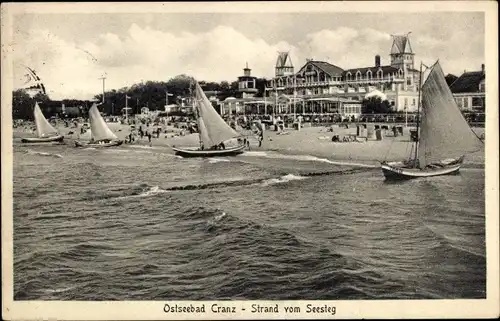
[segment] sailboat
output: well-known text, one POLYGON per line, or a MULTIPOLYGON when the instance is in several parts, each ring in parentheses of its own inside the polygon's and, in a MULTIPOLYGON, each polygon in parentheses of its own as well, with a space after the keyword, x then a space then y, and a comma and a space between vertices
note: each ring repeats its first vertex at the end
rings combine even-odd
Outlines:
POLYGON ((171 147, 176 154, 185 157, 203 157, 226 156, 233 156, 242 153, 245 148, 244 144, 226 148, 223 143, 241 136, 223 120, 219 114, 215 110, 210 102, 197 82, 195 84, 195 96, 196 100, 195 111, 197 121, 200 145, 199 148, 193 147, 171 147))
POLYGON ((86 143, 78 141, 79 140, 75 141, 75 147, 106 147, 119 146, 124 142, 122 140, 118 140, 117 136, 110 130, 100 113, 98 109, 96 104, 94 103, 89 111, 89 118, 91 135, 90 142, 86 143))
POLYGON ((419 102, 418 113, 421 117, 421 125, 417 117, 417 127, 418 139, 415 145, 415 153, 406 162, 382 162, 381 167, 386 179, 407 179, 454 174, 458 173, 466 154, 476 152, 482 148, 483 143, 469 126, 458 107, 446 82, 443 71, 438 60, 433 66, 429 67, 426 79, 422 81, 422 71, 421 74, 421 98, 419 102))
POLYGON ((24 143, 41 143, 58 142, 62 142, 65 136, 60 135, 56 129, 50 124, 44 116, 37 102, 36 101, 34 109, 34 118, 38 137, 28 138, 23 138, 21 141, 24 143))

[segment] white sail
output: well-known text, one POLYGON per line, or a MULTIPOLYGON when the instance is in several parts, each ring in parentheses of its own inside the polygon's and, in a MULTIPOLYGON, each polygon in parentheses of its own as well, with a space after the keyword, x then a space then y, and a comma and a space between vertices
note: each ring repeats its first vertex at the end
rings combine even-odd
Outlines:
POLYGON ((51 136, 58 135, 58 131, 50 124, 44 116, 38 104, 39 103, 35 103, 34 112, 34 118, 37 131, 37 134, 39 138, 47 137, 51 136))
POLYGON ((228 125, 215 110, 197 82, 196 84, 196 94, 199 117, 202 121, 197 123, 202 124, 199 129, 200 133, 200 136, 205 148, 209 148, 220 143, 236 137, 240 136, 237 132, 228 125))
POLYGON ((220 143, 215 142, 208 136, 208 132, 204 122, 202 118, 199 118, 198 121, 198 129, 200 134, 200 138, 204 148, 209 148, 220 143))
POLYGON ((116 140, 117 136, 111 131, 100 114, 96 104, 94 103, 89 111, 89 115, 91 131, 92 139, 97 141, 104 140, 116 140))
POLYGON ((444 74, 438 61, 432 67, 422 86, 422 102, 420 136, 418 148, 418 153, 419 167, 423 168, 428 164, 445 159, 456 157, 479 150, 483 145, 470 128, 459 109, 445 80, 444 74))

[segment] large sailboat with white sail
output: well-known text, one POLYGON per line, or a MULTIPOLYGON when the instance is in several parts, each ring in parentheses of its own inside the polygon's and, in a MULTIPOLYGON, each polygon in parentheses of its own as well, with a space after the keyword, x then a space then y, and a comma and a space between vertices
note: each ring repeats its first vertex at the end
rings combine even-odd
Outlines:
POLYGON ((49 143, 58 142, 58 143, 63 142, 64 136, 59 134, 59 133, 47 120, 44 116, 38 104, 39 103, 35 103, 34 112, 34 118, 36 129, 37 137, 27 138, 23 138, 21 141, 24 143, 49 143))
POLYGON ((90 125, 91 137, 89 142, 82 142, 78 140, 75 141, 75 147, 109 147, 122 145, 123 141, 118 139, 117 137, 109 128, 99 111, 95 102, 89 110, 89 119, 90 125))
POLYGON ((444 74, 438 61, 420 76, 425 75, 425 80, 421 80, 421 101, 419 105, 419 113, 421 117, 421 123, 417 122, 418 139, 415 145, 414 152, 406 162, 382 162, 381 167, 386 179, 407 179, 454 174, 458 172, 462 164, 466 154, 481 150, 483 143, 469 126, 458 107, 446 82, 444 74))
POLYGON ((195 84, 195 100, 194 109, 196 114, 199 136, 200 147, 171 147, 176 154, 185 157, 203 157, 226 156, 232 156, 240 154, 244 151, 245 147, 238 139, 241 135, 228 125, 216 111, 206 96, 197 81, 195 84), (230 145, 231 141, 239 142, 234 146, 230 145))

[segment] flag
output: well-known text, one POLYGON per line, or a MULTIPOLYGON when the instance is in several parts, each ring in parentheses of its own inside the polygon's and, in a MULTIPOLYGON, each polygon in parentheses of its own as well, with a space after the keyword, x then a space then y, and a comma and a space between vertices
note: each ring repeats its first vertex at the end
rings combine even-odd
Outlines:
POLYGON ((46 91, 44 86, 42 82, 41 81, 40 77, 38 77, 34 70, 27 66, 23 66, 26 68, 27 72, 24 76, 25 76, 26 80, 24 83, 24 89, 26 89, 29 95, 32 97, 39 93, 46 94, 46 91))

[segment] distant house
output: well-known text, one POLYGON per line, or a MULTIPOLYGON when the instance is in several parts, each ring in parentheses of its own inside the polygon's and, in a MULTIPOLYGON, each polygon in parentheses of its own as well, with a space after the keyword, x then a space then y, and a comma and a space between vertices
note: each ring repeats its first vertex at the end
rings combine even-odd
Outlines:
POLYGON ((485 111, 485 65, 482 63, 481 71, 465 72, 451 84, 450 89, 456 101, 459 108, 469 111, 485 111))

